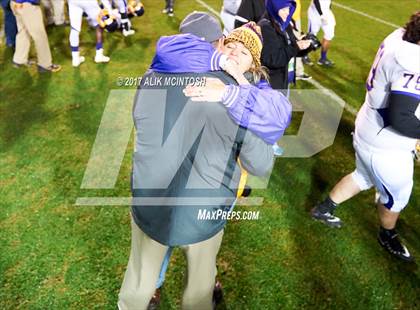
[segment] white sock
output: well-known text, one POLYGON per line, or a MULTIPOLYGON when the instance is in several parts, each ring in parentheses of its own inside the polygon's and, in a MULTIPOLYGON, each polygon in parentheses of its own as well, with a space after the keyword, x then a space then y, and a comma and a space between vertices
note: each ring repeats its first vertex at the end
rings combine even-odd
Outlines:
POLYGON ((80 56, 80 52, 79 51, 75 52, 77 51, 73 51, 72 54, 72 58, 74 59, 78 59, 80 56))

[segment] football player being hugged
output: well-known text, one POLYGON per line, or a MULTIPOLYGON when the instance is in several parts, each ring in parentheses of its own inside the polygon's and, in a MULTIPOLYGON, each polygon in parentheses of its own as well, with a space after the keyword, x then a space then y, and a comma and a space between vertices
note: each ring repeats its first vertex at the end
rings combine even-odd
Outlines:
POLYGON ((99 4, 97 0, 68 0, 69 16, 71 28, 69 40, 72 52, 72 66, 77 67, 86 60, 84 57, 80 56, 79 47, 79 39, 82 23, 82 18, 84 13, 86 13, 89 24, 96 29, 96 54, 94 60, 97 63, 107 63, 111 59, 103 54, 103 33, 104 29, 110 32, 117 30, 118 25, 113 16, 109 14, 111 7, 108 0, 104 0, 99 4))
POLYGON ((378 241, 389 252, 402 260, 409 261, 413 259, 411 254, 398 238, 395 228, 400 212, 407 206, 413 187, 414 161, 413 156, 420 134, 420 11, 412 16, 405 28, 397 29, 386 38, 380 46, 367 81, 367 92, 365 101, 357 116, 353 141, 356 154, 356 170, 342 179, 335 186, 326 199, 312 210, 312 216, 330 226, 341 227, 341 220, 332 214, 338 205, 364 190, 375 187, 377 192, 377 205, 380 222, 378 241))
MULTIPOLYGON (((308 10, 308 31, 316 36, 319 31, 322 28, 324 35, 322 42, 321 56, 317 63, 322 66, 330 67, 334 65, 332 61, 327 58, 327 53, 330 47, 330 43, 334 36, 335 27, 336 23, 334 15, 331 9, 331 0, 312 0, 308 10)), ((313 65, 308 56, 303 59, 304 64, 313 65)))

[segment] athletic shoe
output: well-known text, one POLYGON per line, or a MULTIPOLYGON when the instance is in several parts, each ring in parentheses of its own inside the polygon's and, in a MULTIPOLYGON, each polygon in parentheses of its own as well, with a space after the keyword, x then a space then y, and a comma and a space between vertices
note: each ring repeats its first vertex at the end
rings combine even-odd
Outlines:
POLYGON ((250 186, 246 185, 245 184, 241 197, 249 197, 251 195, 252 189, 250 186))
POLYGON ((96 51, 95 60, 94 58, 95 63, 108 63, 110 60, 110 58, 104 55, 103 54, 103 50, 101 49, 96 51))
POLYGON ((70 22, 68 21, 64 21, 63 23, 55 24, 55 26, 60 27, 65 27, 70 25, 70 22))
POLYGON ((127 30, 123 29, 122 32, 123 36, 127 37, 128 36, 134 35, 135 33, 135 31, 131 29, 129 30, 127 30))
POLYGON ((312 77, 304 73, 300 75, 297 75, 296 78, 298 80, 308 80, 312 79, 312 77))
POLYGON ((79 57, 73 57, 72 62, 72 66, 75 67, 79 67, 81 63, 82 64, 85 60, 85 57, 81 56, 77 56, 79 57))
POLYGON ((174 16, 174 9, 172 8, 166 8, 162 10, 163 15, 164 14, 168 14, 168 16, 174 16))
POLYGON ((13 67, 18 68, 26 67, 30 67, 30 66, 35 64, 35 61, 31 60, 27 60, 29 61, 26 63, 20 64, 13 61, 12 60, 13 67))
POLYGON ((320 211, 318 205, 311 210, 312 219, 313 218, 322 222, 328 226, 333 227, 340 228, 342 225, 341 219, 333 215, 333 212, 327 212, 323 213, 320 211))
POLYGON ((274 156, 279 157, 283 155, 284 151, 285 150, 276 143, 273 146, 273 148, 274 156))
POLYGON ((155 310, 159 309, 159 307, 161 299, 161 292, 160 288, 157 288, 148 305, 147 310, 155 310))
POLYGON ((222 302, 223 298, 223 293, 222 286, 220 281, 216 280, 216 281, 213 292, 213 299, 212 297, 213 303, 213 309, 222 302))
POLYGON ((414 260, 413 256, 410 254, 405 245, 402 244, 398 237, 398 235, 395 230, 394 228, 393 230, 389 230, 385 232, 381 230, 378 236, 378 241, 383 248, 396 257, 400 259, 405 261, 410 262, 414 260))
POLYGON ((43 73, 53 73, 57 72, 61 70, 61 66, 56 64, 53 64, 46 68, 44 67, 42 67, 38 65, 38 72, 43 73))
POLYGON ((317 63, 319 63, 317 64, 323 66, 327 67, 331 67, 334 66, 334 63, 330 60, 326 58, 324 59, 319 59, 317 63))
POLYGON ((302 60, 303 64, 311 66, 313 66, 313 62, 311 60, 308 56, 304 56, 303 58, 302 56, 302 60))

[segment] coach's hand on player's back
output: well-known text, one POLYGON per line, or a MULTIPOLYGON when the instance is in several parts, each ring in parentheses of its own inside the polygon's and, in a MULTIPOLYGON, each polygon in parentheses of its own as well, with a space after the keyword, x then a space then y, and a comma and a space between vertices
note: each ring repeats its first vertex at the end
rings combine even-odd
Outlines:
POLYGON ((305 50, 309 48, 311 44, 311 41, 309 40, 300 40, 296 42, 298 43, 297 44, 300 50, 305 50))
POLYGON ((227 86, 221 80, 217 78, 206 78, 206 82, 205 85, 188 85, 184 88, 183 92, 185 96, 190 97, 192 101, 205 102, 218 102, 222 101, 224 95, 227 90, 227 86))

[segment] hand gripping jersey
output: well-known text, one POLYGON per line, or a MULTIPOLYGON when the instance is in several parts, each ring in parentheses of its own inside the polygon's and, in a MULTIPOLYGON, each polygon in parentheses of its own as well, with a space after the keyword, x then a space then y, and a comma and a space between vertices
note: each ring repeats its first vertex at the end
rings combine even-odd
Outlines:
MULTIPOLYGON (((400 96, 397 104, 407 104, 408 100, 419 100, 420 96, 420 45, 414 44, 403 40, 404 29, 398 29, 391 34, 384 40, 379 49, 367 80, 367 92, 364 104, 359 112, 356 120, 355 143, 360 147, 369 149, 371 151, 414 151, 416 144, 416 138, 404 136, 393 128, 390 124, 389 117, 389 106, 388 99, 391 94, 400 96)), ((418 108, 415 115, 420 119, 420 112, 418 108)))

